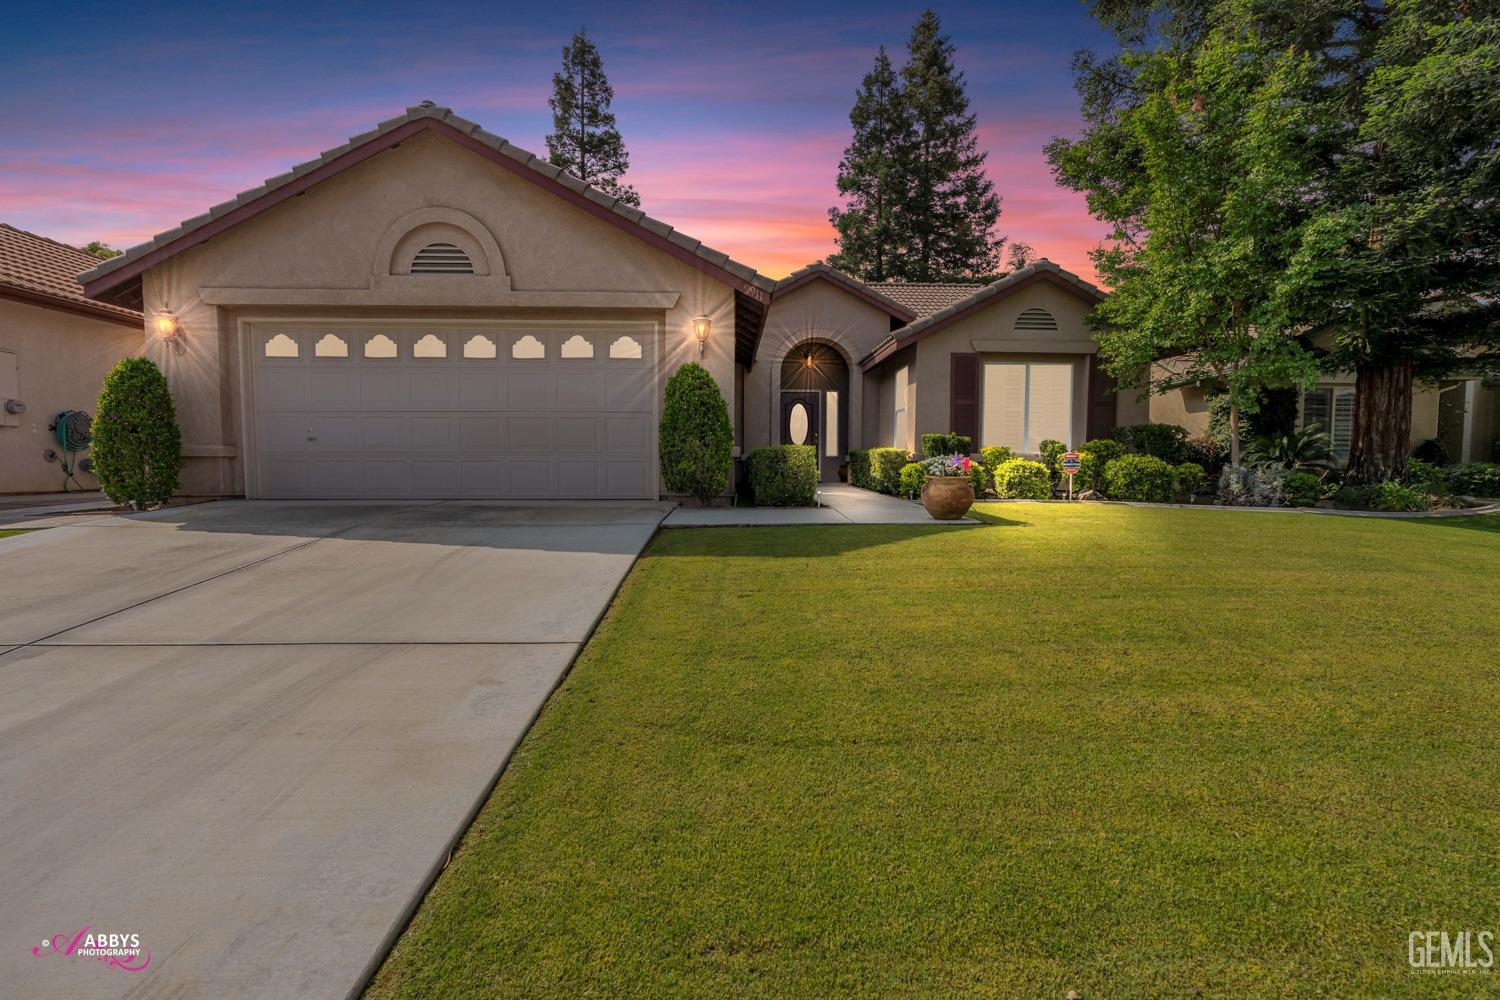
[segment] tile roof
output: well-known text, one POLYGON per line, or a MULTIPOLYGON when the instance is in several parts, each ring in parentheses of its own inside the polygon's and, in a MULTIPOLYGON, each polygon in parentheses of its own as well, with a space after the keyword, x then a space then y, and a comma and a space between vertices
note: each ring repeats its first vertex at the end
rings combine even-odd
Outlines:
POLYGON ((75 247, 0 223, 0 291, 6 288, 24 293, 28 299, 43 298, 91 312, 137 321, 143 319, 140 312, 95 301, 85 296, 76 275, 100 263, 99 258, 75 247))
MULTIPOLYGON (((776 282, 715 250, 574 177, 549 162, 485 130, 476 123, 455 115, 451 109, 428 102, 406 109, 405 114, 383 121, 374 129, 350 138, 347 142, 262 183, 144 243, 128 249, 122 256, 100 263, 80 279, 90 284, 140 260, 145 256, 187 237, 228 213, 241 208, 375 140, 396 129, 431 118, 530 170, 540 178, 561 186, 630 223, 651 238, 664 240, 749 285, 769 294, 776 282)), ((186 241, 177 250, 186 249, 199 241, 186 241)))
POLYGON ((923 317, 969 297, 984 286, 980 284, 962 283, 904 282, 895 279, 867 285, 902 306, 917 317, 923 317))
POLYGON ((903 322, 909 322, 919 315, 887 293, 887 286, 865 283, 819 260, 817 260, 795 271, 776 282, 775 294, 785 294, 815 277, 821 277, 884 309, 903 322))

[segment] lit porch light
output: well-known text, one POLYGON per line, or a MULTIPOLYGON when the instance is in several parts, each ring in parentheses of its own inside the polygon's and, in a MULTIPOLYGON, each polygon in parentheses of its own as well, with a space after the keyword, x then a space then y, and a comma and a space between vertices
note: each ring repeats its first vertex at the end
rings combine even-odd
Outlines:
POLYGON ((700 359, 704 354, 711 326, 711 319, 705 314, 701 314, 692 319, 692 329, 698 345, 698 352, 700 359))

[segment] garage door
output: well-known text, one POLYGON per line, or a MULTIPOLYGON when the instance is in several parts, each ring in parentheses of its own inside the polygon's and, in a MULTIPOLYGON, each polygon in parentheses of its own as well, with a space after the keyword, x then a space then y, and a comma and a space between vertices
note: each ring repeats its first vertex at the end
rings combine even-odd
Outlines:
POLYGON ((251 495, 270 498, 654 498, 657 494, 655 468, 655 334, 649 327, 512 329, 429 327, 376 328, 352 325, 332 327, 255 327, 251 338, 254 424, 251 495))

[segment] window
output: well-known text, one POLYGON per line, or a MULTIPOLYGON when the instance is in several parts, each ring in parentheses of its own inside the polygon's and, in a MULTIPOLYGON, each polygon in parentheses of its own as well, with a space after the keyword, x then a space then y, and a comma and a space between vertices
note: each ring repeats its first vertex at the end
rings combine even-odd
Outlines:
POLYGON ((332 333, 328 333, 318 340, 314 347, 314 356, 320 358, 347 358, 349 354, 347 342, 341 337, 332 333))
POLYGON ((540 359, 546 357, 546 350, 544 344, 535 336, 527 334, 515 341, 512 346, 512 358, 517 359, 540 359))
POLYGON ((366 340, 363 353, 364 357, 370 359, 389 359, 397 357, 397 346, 394 340, 383 334, 375 334, 366 340))
POLYGON ((590 359, 594 357, 594 351, 592 341, 580 334, 575 334, 564 342, 561 348, 560 354, 563 359, 590 359))
POLYGON ((497 357, 497 350, 495 342, 485 335, 475 334, 463 346, 462 357, 469 359, 493 359, 497 357))
POLYGON ((896 372, 894 383, 894 407, 893 446, 910 450, 911 435, 909 407, 909 368, 903 367, 896 372))
POLYGON ((454 244, 446 242, 434 242, 420 249, 414 256, 410 271, 412 275, 433 274, 449 274, 472 275, 474 271, 472 262, 466 252, 454 244))
POLYGON ((293 338, 283 333, 278 333, 266 341, 264 345, 264 358, 299 358, 298 344, 293 338))
POLYGON ((838 433, 839 419, 839 395, 837 391, 827 391, 825 395, 825 431, 824 435, 825 447, 825 456, 831 458, 840 456, 838 433))
POLYGON ((609 357, 613 359, 642 359, 642 345, 632 337, 626 335, 618 338, 611 345, 609 351, 609 357))
POLYGON ((1304 428, 1316 424, 1329 435, 1334 456, 1341 464, 1348 461, 1352 433, 1355 393, 1353 387, 1320 387, 1304 392, 1301 423, 1304 428))
POLYGON ((1072 398, 1073 366, 1068 363, 1005 363, 985 363, 982 406, 982 445, 1006 445, 1024 453, 1037 453, 1041 440, 1057 440, 1070 445, 1072 441, 1072 398))
POLYGON ((1040 330, 1054 331, 1058 329, 1055 317, 1046 310, 1039 308, 1031 308, 1023 311, 1017 318, 1014 328, 1019 331, 1036 331, 1040 330))
POLYGON ((413 346, 413 358, 440 359, 447 357, 447 349, 444 340, 435 334, 427 334, 416 341, 413 346))

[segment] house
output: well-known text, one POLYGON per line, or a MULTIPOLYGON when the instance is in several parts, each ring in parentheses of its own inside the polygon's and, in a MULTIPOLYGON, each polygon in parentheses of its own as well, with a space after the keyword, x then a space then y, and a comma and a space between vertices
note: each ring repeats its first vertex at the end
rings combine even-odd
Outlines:
POLYGON ((0 223, 0 494, 53 492, 67 488, 97 489, 97 481, 80 467, 87 453, 70 454, 60 445, 53 428, 60 413, 76 410, 93 414, 105 374, 121 359, 142 353, 144 320, 138 310, 87 298, 75 275, 99 262, 83 250, 0 223), (74 479, 69 482, 58 457, 73 467, 74 479))
POLYGON ((702 362, 730 405, 738 454, 774 442, 814 443, 823 457, 823 478, 835 479, 847 451, 891 442, 914 448, 922 433, 956 430, 1030 450, 1045 436, 1077 441, 1144 418, 1144 405, 1110 392, 1083 322, 1101 292, 1047 261, 987 285, 868 285, 816 263, 777 283, 440 107, 425 103, 81 275, 87 295, 102 308, 145 312, 151 355, 171 380, 184 440, 183 490, 191 494, 305 497, 655 498, 661 494, 655 432, 665 381, 684 362, 702 362))

